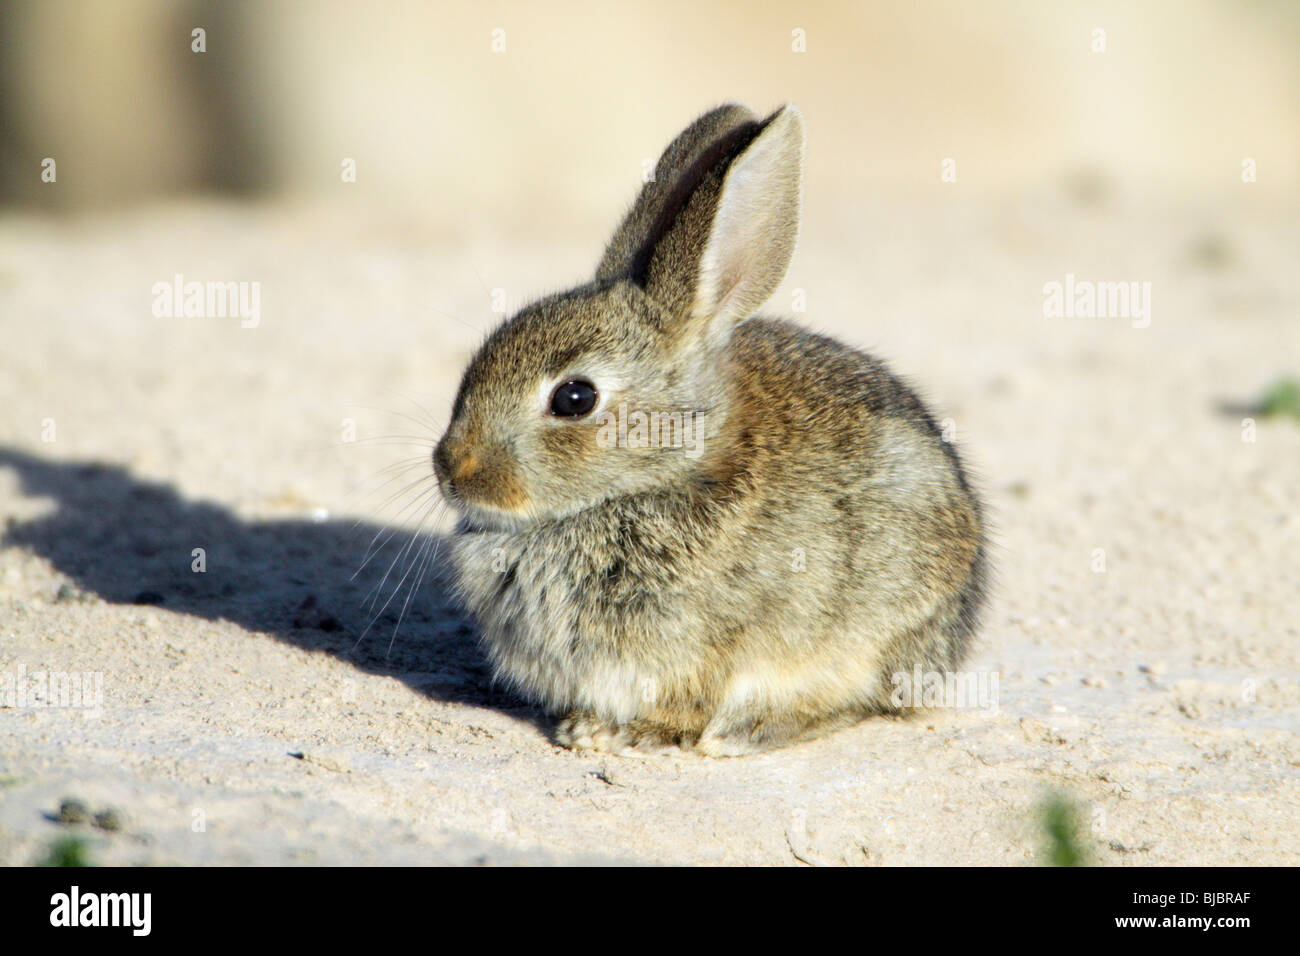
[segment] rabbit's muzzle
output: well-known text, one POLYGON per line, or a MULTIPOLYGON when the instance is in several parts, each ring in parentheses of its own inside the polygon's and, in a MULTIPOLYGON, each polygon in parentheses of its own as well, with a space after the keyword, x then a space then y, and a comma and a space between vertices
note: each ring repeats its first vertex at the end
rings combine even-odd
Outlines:
POLYGON ((450 501, 462 500, 471 504, 485 505, 509 511, 519 510, 526 503, 527 497, 513 461, 504 449, 484 443, 469 441, 449 433, 440 440, 433 453, 433 468, 444 496, 450 501))

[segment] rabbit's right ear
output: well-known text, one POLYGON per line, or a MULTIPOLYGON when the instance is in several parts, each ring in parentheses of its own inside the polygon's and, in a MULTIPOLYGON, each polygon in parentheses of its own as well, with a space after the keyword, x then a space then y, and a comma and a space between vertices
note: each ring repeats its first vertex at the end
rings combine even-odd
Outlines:
POLYGON ((597 281, 626 277, 635 271, 647 252, 647 245, 652 242, 657 225, 661 225, 670 204, 680 200, 680 195, 693 185, 685 180, 706 172, 712 164, 710 153, 724 154, 727 141, 742 128, 754 126, 758 117, 741 104, 727 104, 704 114, 682 131, 664 151, 655 167, 653 179, 646 183, 637 199, 608 244, 596 273, 597 281))
POLYGON ((746 123, 732 131, 707 150, 670 201, 629 275, 671 317, 667 327, 682 344, 699 344, 711 350, 726 344, 735 325, 752 315, 780 285, 792 258, 797 238, 801 203, 804 136, 801 112, 790 103, 761 123, 746 123))

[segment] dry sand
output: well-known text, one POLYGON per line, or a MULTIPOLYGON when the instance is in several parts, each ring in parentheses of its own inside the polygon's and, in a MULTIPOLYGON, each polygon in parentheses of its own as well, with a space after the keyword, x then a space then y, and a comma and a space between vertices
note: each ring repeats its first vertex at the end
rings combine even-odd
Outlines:
POLYGON ((627 759, 570 753, 552 743, 549 720, 491 683, 468 624, 448 604, 435 566, 395 632, 397 601, 366 635, 365 594, 414 533, 421 511, 399 512, 420 491, 427 445, 365 440, 386 435, 436 437, 465 358, 492 321, 490 290, 500 288, 511 305, 587 275, 605 235, 525 232, 513 239, 437 235, 399 217, 362 217, 316 207, 168 206, 91 220, 0 219, 0 673, 93 672, 102 676, 103 712, 0 706, 0 863, 32 863, 67 829, 49 819, 65 796, 124 814, 120 833, 81 828, 96 863, 497 863, 611 860, 689 864, 1028 864, 1044 857, 1037 807, 1052 790, 1077 800, 1088 851, 1099 864, 1294 864, 1300 817, 1296 581, 1300 557, 1300 422, 1259 419, 1253 443, 1222 403, 1248 400, 1299 362, 1296 209, 1245 208, 1226 220, 1209 210, 1064 189, 1022 193, 1009 202, 928 199, 846 204, 811 185, 805 234, 790 278, 766 311, 790 314, 793 289, 807 290, 806 323, 883 354, 950 418, 996 513, 998 586, 971 669, 1000 675, 998 709, 939 709, 904 720, 875 719, 815 742, 741 760, 627 759), (188 278, 261 282, 261 325, 246 330, 233 318, 155 318, 149 290, 179 272, 188 278), (1079 279, 1152 281, 1152 321, 1044 318, 1043 283, 1079 279), (396 520, 384 557, 352 579, 373 534, 396 520), (191 571, 193 548, 206 549, 206 573, 191 571), (346 418, 355 420, 358 442, 342 442, 346 418))

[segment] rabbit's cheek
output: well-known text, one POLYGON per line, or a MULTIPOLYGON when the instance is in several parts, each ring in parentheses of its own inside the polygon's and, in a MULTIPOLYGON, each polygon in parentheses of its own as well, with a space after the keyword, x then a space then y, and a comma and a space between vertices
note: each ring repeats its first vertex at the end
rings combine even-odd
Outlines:
POLYGON ((590 428, 575 425, 549 428, 544 431, 541 437, 542 444, 548 456, 555 460, 560 467, 566 469, 591 461, 597 452, 596 432, 590 428))

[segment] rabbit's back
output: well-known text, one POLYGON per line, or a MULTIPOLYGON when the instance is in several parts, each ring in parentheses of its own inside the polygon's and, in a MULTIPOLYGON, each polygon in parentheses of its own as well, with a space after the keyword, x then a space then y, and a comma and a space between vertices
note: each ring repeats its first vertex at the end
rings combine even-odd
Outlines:
POLYGON ((787 574, 783 583, 791 592, 815 594, 829 633, 859 634, 889 670, 947 669, 958 663, 967 647, 986 585, 982 508, 953 445, 946 441, 921 399, 878 359, 786 321, 754 318, 737 327, 729 351, 733 412, 719 437, 715 465, 721 497, 751 516, 749 533, 784 546, 787 574))

